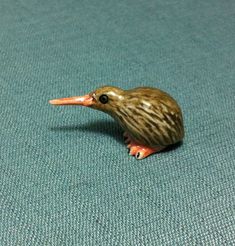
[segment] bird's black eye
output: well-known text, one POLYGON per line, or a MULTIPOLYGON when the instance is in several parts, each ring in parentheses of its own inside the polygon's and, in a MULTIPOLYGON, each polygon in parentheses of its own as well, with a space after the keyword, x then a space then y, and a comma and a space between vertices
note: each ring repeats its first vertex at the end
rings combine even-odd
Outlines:
POLYGON ((108 96, 104 94, 99 97, 99 101, 103 104, 106 104, 108 101, 108 96))

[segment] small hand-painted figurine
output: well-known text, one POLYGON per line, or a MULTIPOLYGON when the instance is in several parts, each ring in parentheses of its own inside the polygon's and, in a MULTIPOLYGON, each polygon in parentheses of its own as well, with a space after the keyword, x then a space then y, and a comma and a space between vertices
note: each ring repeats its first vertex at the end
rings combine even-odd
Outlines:
POLYGON ((140 87, 128 90, 124 90, 117 87, 104 86, 84 96, 78 96, 67 98, 63 98, 51 100, 49 102, 54 105, 78 105, 87 106, 104 112, 112 116, 120 125, 124 131, 124 138, 130 150, 130 155, 134 156, 138 159, 142 159, 154 153, 161 151, 166 147, 182 140, 184 136, 184 131, 182 113, 180 108, 176 101, 168 94, 156 88, 144 87, 140 87))

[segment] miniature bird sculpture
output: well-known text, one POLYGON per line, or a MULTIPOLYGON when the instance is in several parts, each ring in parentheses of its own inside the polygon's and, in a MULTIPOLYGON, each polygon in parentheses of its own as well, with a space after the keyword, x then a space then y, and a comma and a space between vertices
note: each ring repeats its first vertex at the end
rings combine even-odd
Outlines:
POLYGON ((104 86, 84 96, 78 96, 67 98, 63 98, 51 100, 49 102, 54 105, 80 105, 85 106, 105 112, 114 118, 124 130, 124 138, 130 151, 129 153, 138 159, 142 159, 154 153, 161 151, 166 147, 182 140, 184 135, 183 119, 181 109, 175 100, 168 94, 156 88, 144 87, 140 87, 128 90, 124 90, 117 87, 104 86))

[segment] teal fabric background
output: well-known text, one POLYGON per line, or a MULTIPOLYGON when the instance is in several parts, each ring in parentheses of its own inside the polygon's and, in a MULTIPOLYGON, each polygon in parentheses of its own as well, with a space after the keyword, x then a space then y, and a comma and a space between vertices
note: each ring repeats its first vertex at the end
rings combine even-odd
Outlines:
POLYGON ((163 0, 153 1, 134 0, 118 1, 111 0, 72 1, 0 0, 0 138, 0 245, 149 245, 235 245, 235 53, 235 1, 204 0, 196 1, 163 0), (183 145, 171 151, 160 153, 138 162, 128 154, 122 139, 122 130, 106 114, 86 108, 72 107, 53 107, 48 104, 49 99, 60 97, 85 94, 98 87, 106 84, 119 86, 125 89, 140 86, 153 86, 165 90, 178 100, 184 113, 186 136, 183 145))

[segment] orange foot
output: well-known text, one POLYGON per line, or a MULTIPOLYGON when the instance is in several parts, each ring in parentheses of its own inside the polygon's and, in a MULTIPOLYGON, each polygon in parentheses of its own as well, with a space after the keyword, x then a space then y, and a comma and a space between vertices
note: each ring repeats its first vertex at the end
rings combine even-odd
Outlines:
POLYGON ((135 142, 130 136, 127 132, 123 132, 125 133, 123 134, 125 143, 127 143, 127 147, 129 150, 129 154, 136 157, 136 159, 141 159, 145 158, 150 155, 154 153, 158 152, 164 149, 164 147, 156 147, 154 148, 145 146, 135 142))

